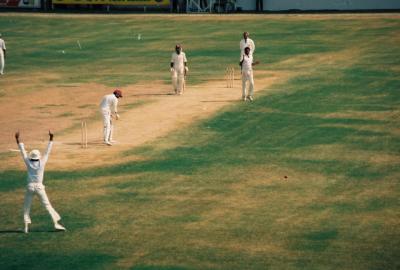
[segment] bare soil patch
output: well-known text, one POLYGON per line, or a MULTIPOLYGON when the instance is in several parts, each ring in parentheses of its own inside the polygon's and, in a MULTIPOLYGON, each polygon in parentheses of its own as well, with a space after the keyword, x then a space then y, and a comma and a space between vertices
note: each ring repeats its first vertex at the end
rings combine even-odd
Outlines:
MULTIPOLYGON (((113 89, 100 84, 66 85, 56 86, 37 92, 30 92, 19 95, 7 95, 0 100, 0 105, 7 114, 2 114, 0 121, 0 135, 3 139, 0 143, 0 154, 12 151, 13 155, 4 155, 5 162, 0 168, 5 169, 22 168, 22 164, 14 139, 14 132, 20 130, 23 142, 25 142, 28 150, 34 148, 45 149, 48 137, 46 132, 50 129, 55 132, 55 146, 48 165, 53 169, 75 169, 108 165, 139 159, 140 157, 120 155, 125 151, 165 136, 175 130, 186 127, 195 121, 209 117, 216 112, 226 106, 240 102, 241 88, 240 74, 236 74, 235 88, 226 88, 226 81, 222 79, 195 86, 190 85, 190 76, 185 94, 181 96, 173 95, 171 86, 160 82, 135 84, 123 88, 124 98, 120 100, 119 107, 121 114, 121 120, 117 121, 115 127, 115 138, 118 142, 111 147, 102 144, 102 121, 99 113, 98 105, 103 95, 110 93, 113 89), (81 149, 81 133, 80 124, 82 119, 86 119, 88 126, 88 149, 81 149)), ((262 79, 256 80, 256 90, 264 89, 277 82, 286 78, 285 74, 259 71, 262 79)))

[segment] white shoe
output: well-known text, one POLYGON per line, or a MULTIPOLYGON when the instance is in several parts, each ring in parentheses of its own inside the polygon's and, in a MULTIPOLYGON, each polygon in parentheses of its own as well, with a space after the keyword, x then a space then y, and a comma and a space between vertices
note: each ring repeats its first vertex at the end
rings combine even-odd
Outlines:
POLYGON ((244 96, 243 98, 242 96, 242 100, 245 101, 248 99, 244 96))
POLYGON ((252 96, 248 96, 248 100, 251 101, 253 101, 253 97, 252 96))
POLYGON ((112 146, 112 143, 109 141, 105 141, 104 143, 109 146, 112 146))
POLYGON ((59 223, 55 223, 54 226, 54 228, 58 231, 66 231, 66 228, 60 224, 59 223))
POLYGON ((28 233, 29 231, 29 223, 25 223, 24 232, 24 233, 28 233))

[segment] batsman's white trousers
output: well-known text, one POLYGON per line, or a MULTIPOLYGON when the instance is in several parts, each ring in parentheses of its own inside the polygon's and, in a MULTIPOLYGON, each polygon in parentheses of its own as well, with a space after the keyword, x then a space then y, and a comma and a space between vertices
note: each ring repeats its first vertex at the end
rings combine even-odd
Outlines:
POLYGON ((103 132, 104 142, 111 142, 113 135, 113 128, 111 116, 111 112, 108 110, 101 110, 101 111, 103 118, 103 132))
POLYGON ((184 71, 178 71, 174 70, 172 73, 172 83, 174 91, 178 94, 182 94, 183 93, 185 80, 184 71))
POLYGON ((41 184, 31 183, 27 185, 24 201, 23 214, 25 223, 31 223, 30 214, 30 210, 32 202, 33 197, 36 193, 38 195, 42 204, 48 212, 50 215, 54 223, 58 222, 61 218, 60 216, 55 210, 50 203, 46 193, 45 190, 45 186, 41 184))
POLYGON ((242 71, 242 97, 253 96, 254 90, 254 86, 253 71, 251 70, 247 71, 242 71), (247 90, 247 82, 249 82, 249 89, 247 93, 247 90))
POLYGON ((4 72, 5 63, 4 54, 2 49, 0 49, 0 74, 3 74, 4 72))

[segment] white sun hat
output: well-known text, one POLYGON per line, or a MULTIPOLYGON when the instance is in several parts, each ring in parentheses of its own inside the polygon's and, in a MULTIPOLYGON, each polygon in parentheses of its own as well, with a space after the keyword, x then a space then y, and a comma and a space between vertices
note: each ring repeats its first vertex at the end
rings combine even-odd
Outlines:
POLYGON ((35 150, 32 150, 29 154, 29 159, 32 160, 40 160, 41 156, 41 154, 39 150, 33 149, 35 150))

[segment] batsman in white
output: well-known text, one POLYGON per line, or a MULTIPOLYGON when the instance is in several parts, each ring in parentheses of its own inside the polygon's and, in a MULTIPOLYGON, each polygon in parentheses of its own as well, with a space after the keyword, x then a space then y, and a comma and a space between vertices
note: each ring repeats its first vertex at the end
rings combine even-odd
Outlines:
POLYGON ((175 52, 173 53, 171 58, 170 69, 172 77, 172 81, 173 87, 175 94, 177 94, 182 95, 184 90, 185 84, 185 77, 187 73, 189 70, 187 66, 187 59, 185 54, 182 50, 181 44, 177 44, 175 47, 175 52))
POLYGON ((114 114, 116 121, 120 118, 117 111, 118 99, 123 97, 122 96, 122 91, 117 89, 111 94, 107 95, 106 94, 103 98, 100 104, 100 110, 102 114, 103 118, 103 127, 104 143, 110 146, 111 146, 114 141, 113 140, 113 130, 112 115, 114 114))
POLYGON ((244 32, 243 34, 243 38, 240 42, 240 47, 241 55, 245 54, 244 53, 245 48, 248 47, 250 48, 250 55, 254 55, 253 54, 255 51, 255 44, 253 40, 249 38, 249 32, 244 32))
POLYGON ((27 179, 27 184, 24 202, 23 212, 24 222, 25 223, 24 232, 28 233, 31 222, 30 215, 30 210, 32 202, 33 197, 36 193, 40 199, 42 204, 46 209, 50 215, 52 219, 54 224, 54 228, 59 231, 64 231, 66 230, 59 222, 61 218, 59 214, 55 210, 50 203, 45 190, 45 186, 43 184, 44 171, 53 143, 53 139, 54 135, 49 131, 49 141, 46 152, 42 158, 39 150, 32 150, 28 156, 25 150, 24 145, 20 140, 20 133, 16 131, 15 136, 16 140, 24 161, 26 165, 28 174, 27 179))
POLYGON ((4 40, 1 37, 2 36, 0 32, 0 76, 1 75, 5 74, 4 73, 5 62, 6 54, 6 48, 4 40))
POLYGON ((241 57, 239 65, 241 66, 242 80, 242 98, 245 102, 248 98, 248 100, 253 101, 254 85, 253 70, 252 66, 253 66, 260 63, 258 61, 253 63, 253 56, 250 54, 251 50, 249 47, 245 47, 244 53, 241 57), (247 82, 249 82, 249 89, 247 92, 247 82))

